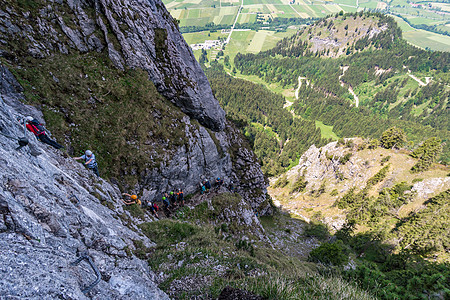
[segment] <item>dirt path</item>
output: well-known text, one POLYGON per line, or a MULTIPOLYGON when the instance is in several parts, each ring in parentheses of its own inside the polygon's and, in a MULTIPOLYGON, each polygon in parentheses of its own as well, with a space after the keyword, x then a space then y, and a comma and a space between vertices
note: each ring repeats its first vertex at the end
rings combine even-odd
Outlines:
POLYGON ((298 87, 295 92, 295 98, 298 100, 299 89, 300 90, 302 84, 302 80, 306 80, 307 87, 308 85, 309 87, 309 82, 306 77, 303 77, 299 76, 298 79, 298 87))
POLYGON ((427 83, 425 83, 415 76, 416 75, 411 74, 411 72, 409 69, 408 72, 409 77, 410 77, 416 81, 419 85, 420 86, 425 86, 431 81, 429 77, 426 77, 426 79, 427 83))
MULTIPOLYGON (((349 93, 354 97, 355 101, 355 106, 358 107, 359 107, 359 99, 357 95, 354 92, 351 86, 349 85, 348 89, 349 93)), ((341 79, 344 75, 347 70, 348 70, 349 66, 340 67, 340 69, 343 70, 343 73, 339 76, 340 84, 343 88, 345 85, 345 84, 341 79)))
MULTIPOLYGON (((306 77, 303 77, 299 76, 298 79, 298 86, 296 90, 295 91, 295 99, 298 100, 299 98, 299 96, 298 96, 300 88, 302 84, 302 80, 306 80, 306 83, 309 87, 309 82, 306 77)), ((294 102, 292 102, 287 99, 286 98, 286 102, 283 107, 283 108, 287 108, 291 106, 294 102)))

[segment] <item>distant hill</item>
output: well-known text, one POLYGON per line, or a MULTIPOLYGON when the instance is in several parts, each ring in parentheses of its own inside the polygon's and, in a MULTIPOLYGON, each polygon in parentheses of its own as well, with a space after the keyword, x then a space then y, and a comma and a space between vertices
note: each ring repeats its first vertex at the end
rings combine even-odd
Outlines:
POLYGON ((298 164, 285 174, 273 179, 269 192, 277 204, 292 215, 310 222, 306 232, 323 240, 322 245, 311 252, 309 257, 318 257, 320 261, 328 260, 332 261, 340 252, 330 252, 344 244, 353 254, 355 269, 346 273, 350 281, 359 282, 361 286, 371 290, 381 299, 420 299, 431 292, 434 296, 429 299, 445 299, 449 296, 448 289, 450 236, 448 229, 450 225, 448 217, 450 210, 450 185, 449 168, 435 164, 426 172, 412 173, 411 168, 419 162, 403 150, 395 150, 378 147, 371 141, 358 138, 341 140, 319 148, 313 146, 303 154, 298 164), (335 233, 330 239, 326 233, 329 229, 335 233), (324 253, 333 253, 329 258, 324 253))
POLYGON ((273 50, 273 52, 290 53, 293 55, 296 50, 301 54, 307 51, 322 57, 339 57, 343 55, 349 55, 369 46, 376 48, 382 48, 389 47, 391 43, 401 37, 401 30, 393 24, 392 19, 380 14, 365 14, 361 11, 360 13, 350 14, 339 14, 318 20, 311 26, 306 27, 301 30, 295 35, 282 41, 273 50), (301 51, 303 45, 303 51, 301 51))
MULTIPOLYGON (((450 189, 450 179, 447 175, 450 169, 442 165, 436 164, 426 171, 414 173, 410 170, 418 161, 403 150, 393 150, 375 146, 369 140, 357 139, 346 139, 330 143, 320 148, 313 146, 301 156, 298 166, 294 167, 283 175, 272 179, 271 195, 281 203, 283 207, 310 220, 315 215, 319 214, 324 222, 333 230, 340 229, 347 219, 353 219, 358 225, 358 231, 362 232, 375 228, 389 232, 399 220, 405 221, 423 210, 426 206, 426 201, 435 196, 450 189), (364 200, 366 206, 362 209, 357 203, 364 200)), ((433 218, 438 219, 449 211, 443 202, 442 210, 436 213, 433 218)), ((398 239, 392 243, 399 247, 404 246, 398 239)), ((444 239, 447 232, 443 230, 438 238, 444 239)), ((448 259, 447 254, 442 251, 443 259, 448 259)), ((396 234, 391 232, 393 238, 396 234)), ((439 253, 439 248, 434 250, 439 253)))
POLYGON ((297 35, 283 39, 273 49, 257 54, 238 54, 234 61, 237 70, 246 76, 256 75, 269 84, 276 83, 285 88, 295 88, 298 99, 290 107, 291 111, 303 119, 320 121, 329 126, 333 126, 333 131, 340 137, 362 136, 367 137, 379 137, 383 131, 395 125, 406 131, 409 140, 416 145, 427 138, 436 136, 446 143, 441 160, 446 163, 450 163, 449 128, 448 100, 450 88, 450 79, 448 72, 450 53, 425 51, 409 45, 401 38, 402 33, 392 17, 376 13, 356 13, 339 15, 318 21, 313 25, 302 30, 297 35), (299 85, 302 80, 307 84, 299 85))

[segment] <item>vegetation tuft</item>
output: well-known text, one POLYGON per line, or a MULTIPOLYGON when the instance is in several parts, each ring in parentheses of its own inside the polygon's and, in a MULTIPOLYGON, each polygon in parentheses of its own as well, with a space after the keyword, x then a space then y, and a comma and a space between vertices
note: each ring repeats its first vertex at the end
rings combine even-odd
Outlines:
POLYGON ((66 141, 66 146, 71 154, 78 155, 91 148, 98 160, 101 177, 116 177, 130 185, 136 184, 138 175, 150 168, 159 167, 159 163, 170 158, 171 149, 185 144, 186 138, 184 130, 185 126, 181 122, 182 113, 168 101, 160 96, 153 84, 148 78, 148 74, 139 69, 121 71, 114 67, 106 54, 90 53, 86 54, 55 55, 50 58, 40 59, 28 58, 17 67, 11 66, 14 73, 25 90, 26 99, 30 104, 41 105, 47 126, 59 142, 66 141))

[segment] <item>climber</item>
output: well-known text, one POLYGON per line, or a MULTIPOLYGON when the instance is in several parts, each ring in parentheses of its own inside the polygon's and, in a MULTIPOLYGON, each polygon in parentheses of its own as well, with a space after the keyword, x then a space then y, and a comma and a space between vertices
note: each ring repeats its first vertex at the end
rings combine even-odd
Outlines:
POLYGON ((85 165, 88 167, 86 168, 92 169, 96 176, 100 178, 99 174, 96 159, 94 154, 90 150, 86 150, 85 154, 79 157, 76 157, 73 159, 77 160, 84 159, 85 161, 85 165))
POLYGON ((51 146, 52 146, 57 149, 64 148, 63 146, 59 144, 55 141, 51 140, 47 135, 45 127, 36 119, 30 116, 28 116, 27 118, 26 116, 27 125, 26 123, 26 128, 34 134, 38 140, 51 146))
POLYGON ((221 187, 224 182, 222 181, 224 180, 219 177, 217 177, 216 182, 216 187, 219 188, 221 187))
POLYGON ((204 194, 206 190, 206 188, 203 182, 201 180, 200 182, 199 185, 200 183, 201 194, 204 194))
POLYGON ((123 196, 125 196, 129 197, 129 201, 121 200, 127 205, 137 204, 140 205, 142 204, 141 200, 138 199, 137 195, 133 194, 133 195, 126 193, 122 193, 123 196))
POLYGON ((150 211, 155 217, 159 219, 157 212, 159 209, 159 208, 156 204, 151 202, 147 200, 142 200, 142 204, 141 206, 142 208, 150 210, 150 211))
POLYGON ((160 209, 159 208, 155 203, 150 202, 150 205, 148 207, 150 211, 154 216, 155 214, 155 217, 159 219, 158 213, 156 212, 160 209))
POLYGON ((173 191, 170 191, 169 194, 169 202, 173 205, 175 206, 176 204, 176 197, 173 191))
POLYGON ((177 200, 179 204, 180 205, 184 206, 185 205, 184 198, 184 194, 182 189, 179 189, 177 195, 177 200))
POLYGON ((209 191, 211 188, 211 184, 209 180, 207 179, 206 178, 204 183, 206 184, 204 184, 207 192, 209 192, 209 191))
POLYGON ((171 211, 169 210, 170 204, 170 202, 168 198, 168 194, 166 193, 164 193, 162 199, 163 204, 165 209, 168 209, 166 210, 171 211))
POLYGON ((233 182, 232 180, 229 184, 229 191, 232 193, 234 193, 235 187, 233 182))

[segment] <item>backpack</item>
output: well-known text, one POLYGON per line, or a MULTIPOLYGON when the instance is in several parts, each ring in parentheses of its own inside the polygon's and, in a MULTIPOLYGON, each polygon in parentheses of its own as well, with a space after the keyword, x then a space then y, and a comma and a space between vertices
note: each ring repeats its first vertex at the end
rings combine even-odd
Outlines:
POLYGON ((30 123, 33 128, 35 129, 36 135, 40 136, 41 135, 45 134, 45 128, 42 124, 41 125, 37 119, 33 119, 30 123))
POLYGON ((154 208, 156 212, 157 210, 158 212, 159 208, 154 202, 153 204, 153 208, 154 208))
POLYGON ((138 204, 140 206, 142 203, 140 199, 136 199, 136 204, 138 204))

